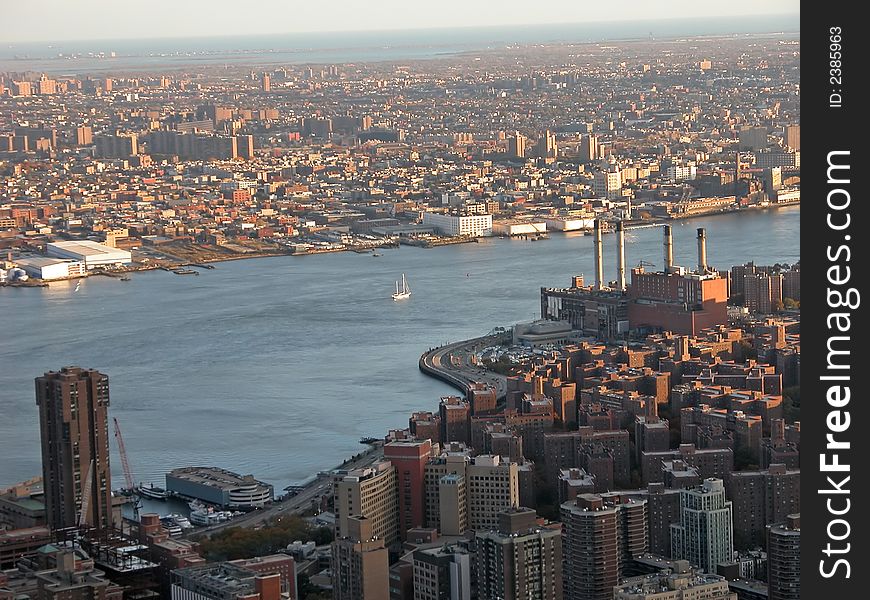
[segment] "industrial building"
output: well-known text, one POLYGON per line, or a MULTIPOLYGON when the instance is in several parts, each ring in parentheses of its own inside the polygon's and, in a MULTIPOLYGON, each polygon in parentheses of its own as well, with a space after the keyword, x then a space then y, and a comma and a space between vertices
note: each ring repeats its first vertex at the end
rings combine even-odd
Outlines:
POLYGON ((20 258, 15 261, 18 267, 24 270, 29 277, 45 280, 52 280, 65 279, 84 276, 86 272, 85 264, 81 261, 68 259, 62 259, 39 256, 28 257, 20 258))
POLYGON ((47 243, 46 252, 49 257, 62 258, 82 262, 87 270, 99 267, 111 267, 122 266, 132 262, 132 256, 130 252, 88 240, 72 240, 47 243))
POLYGON ((246 509, 260 507, 273 500, 273 486, 256 480, 252 475, 243 476, 230 471, 214 467, 186 467, 176 469, 166 474, 166 489, 181 496, 196 499, 222 507, 246 509))
POLYGON ((435 227, 440 233, 453 236, 463 235, 472 236, 488 236, 492 235, 493 226, 492 215, 453 215, 428 212, 424 212, 422 221, 423 225, 427 225, 435 227))

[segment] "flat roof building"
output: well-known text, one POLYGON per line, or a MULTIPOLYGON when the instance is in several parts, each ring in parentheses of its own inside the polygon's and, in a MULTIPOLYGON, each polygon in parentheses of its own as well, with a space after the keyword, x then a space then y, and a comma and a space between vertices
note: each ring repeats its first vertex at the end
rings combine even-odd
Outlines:
POLYGON ((166 474, 166 489, 182 496, 197 499, 223 507, 246 508, 260 507, 273 500, 273 486, 256 480, 251 474, 243 476, 227 470, 214 467, 183 467, 166 474))
POLYGON ((51 242, 46 245, 46 252, 49 257, 72 259, 83 263, 88 270, 98 267, 119 266, 132 263, 132 256, 130 252, 88 240, 72 240, 68 241, 51 242))
POLYGON ((84 276, 86 272, 85 264, 82 261, 39 256, 28 257, 20 258, 15 261, 18 267, 22 269, 31 277, 46 280, 53 280, 84 276))

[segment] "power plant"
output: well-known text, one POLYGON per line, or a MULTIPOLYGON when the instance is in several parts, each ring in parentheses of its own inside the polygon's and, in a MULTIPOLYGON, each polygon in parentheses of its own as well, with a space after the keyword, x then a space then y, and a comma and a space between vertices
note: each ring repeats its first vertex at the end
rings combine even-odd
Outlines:
POLYGON ((704 228, 697 228, 697 267, 695 271, 674 264, 673 232, 670 224, 663 225, 663 248, 664 268, 657 272, 648 272, 643 267, 652 265, 643 261, 631 271, 631 283, 626 283, 625 226, 622 220, 615 222, 617 263, 615 280, 607 286, 604 282, 603 247, 602 238, 604 224, 596 218, 593 228, 593 244, 595 277, 593 285, 584 285, 583 277, 574 277, 570 288, 541 288, 542 319, 569 321, 573 328, 603 339, 624 339, 629 331, 641 332, 668 331, 682 335, 695 335, 702 329, 727 323, 727 281, 707 265, 706 232, 704 228))

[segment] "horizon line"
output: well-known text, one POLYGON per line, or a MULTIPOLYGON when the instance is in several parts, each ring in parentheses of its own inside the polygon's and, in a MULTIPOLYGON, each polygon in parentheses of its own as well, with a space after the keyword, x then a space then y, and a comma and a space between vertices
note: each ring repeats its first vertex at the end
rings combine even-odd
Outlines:
MULTIPOLYGON (((465 25, 450 25, 406 27, 390 27, 382 29, 327 29, 241 33, 175 35, 150 37, 116 37, 35 39, 31 38, 7 42, 3 44, 8 48, 18 44, 27 45, 61 43, 118 42, 164 40, 245 38, 258 35, 267 36, 290 36, 300 34, 337 34, 384 33, 449 30, 488 30, 512 27, 539 27, 604 24, 653 23, 689 21, 713 21, 725 18, 737 19, 746 18, 799 17, 801 12, 752 14, 732 14, 686 17, 667 17, 630 20, 602 20, 559 22, 516 23, 465 25)), ((729 33, 740 33, 738 30, 729 33)))

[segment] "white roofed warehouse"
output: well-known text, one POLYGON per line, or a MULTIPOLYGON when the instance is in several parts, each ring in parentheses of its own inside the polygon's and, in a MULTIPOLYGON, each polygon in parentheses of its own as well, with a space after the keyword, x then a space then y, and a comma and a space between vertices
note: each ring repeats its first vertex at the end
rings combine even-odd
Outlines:
POLYGON ((128 251, 110 247, 100 243, 87 240, 72 240, 47 243, 46 250, 47 255, 51 257, 72 259, 83 262, 87 270, 99 267, 118 267, 132 263, 132 254, 128 251))

